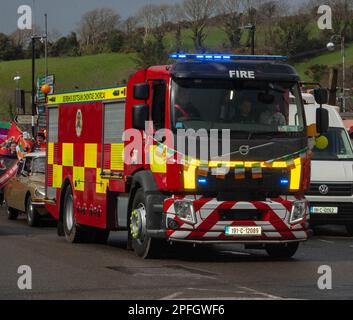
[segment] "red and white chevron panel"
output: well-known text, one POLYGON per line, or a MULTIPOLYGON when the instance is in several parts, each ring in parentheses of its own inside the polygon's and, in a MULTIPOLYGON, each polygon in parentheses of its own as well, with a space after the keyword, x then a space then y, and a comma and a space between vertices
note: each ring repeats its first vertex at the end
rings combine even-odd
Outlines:
POLYGON ((229 201, 218 201, 214 198, 205 198, 201 196, 187 196, 183 197, 175 196, 164 201, 164 211, 167 215, 166 220, 173 219, 181 226, 176 230, 167 229, 167 233, 169 240, 175 240, 202 241, 229 240, 244 241, 248 242, 253 240, 258 242, 259 240, 268 241, 272 240, 277 241, 283 241, 294 240, 303 241, 309 238, 308 231, 306 225, 309 214, 307 209, 306 219, 297 224, 293 225, 289 224, 290 214, 292 209, 293 201, 301 199, 298 197, 288 196, 284 196, 274 199, 268 199, 265 201, 243 202, 229 201), (185 200, 192 201, 194 208, 197 223, 195 225, 182 221, 175 213, 174 202, 177 200, 185 200), (225 234, 225 229, 230 226, 261 226, 263 231, 261 236, 257 236, 251 237, 229 236, 225 234), (262 221, 237 220, 237 210, 248 210, 250 209, 261 210, 262 214, 262 221), (220 213, 220 210, 231 210, 233 216, 231 221, 222 221, 220 213))

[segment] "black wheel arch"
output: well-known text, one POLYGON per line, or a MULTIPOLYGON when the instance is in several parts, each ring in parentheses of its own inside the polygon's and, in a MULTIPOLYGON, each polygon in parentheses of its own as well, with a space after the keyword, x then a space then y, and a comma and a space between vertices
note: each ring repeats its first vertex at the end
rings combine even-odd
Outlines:
MULTIPOLYGON (((133 203, 137 190, 142 189, 145 195, 146 207, 148 213, 151 213, 147 221, 147 230, 160 230, 164 228, 163 213, 163 203, 166 197, 159 189, 156 182, 152 172, 150 171, 139 171, 132 177, 129 200, 128 210, 128 214, 129 216, 132 210, 133 203)), ((131 217, 128 216, 128 222, 131 217)))

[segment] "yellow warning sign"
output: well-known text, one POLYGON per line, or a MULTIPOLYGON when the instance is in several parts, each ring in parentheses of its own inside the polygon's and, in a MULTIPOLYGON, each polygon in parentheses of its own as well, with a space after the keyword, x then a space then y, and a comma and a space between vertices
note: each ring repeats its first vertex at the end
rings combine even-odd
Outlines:
POLYGON ((126 95, 127 87, 123 86, 124 87, 119 87, 104 89, 99 89, 87 91, 66 93, 53 95, 48 95, 48 105, 62 104, 69 103, 91 102, 96 101, 100 101, 121 99, 125 99, 126 95))

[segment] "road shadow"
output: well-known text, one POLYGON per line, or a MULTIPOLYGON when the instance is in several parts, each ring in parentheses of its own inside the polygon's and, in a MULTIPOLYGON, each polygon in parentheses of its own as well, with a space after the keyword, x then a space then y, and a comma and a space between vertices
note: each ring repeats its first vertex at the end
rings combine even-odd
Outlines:
POLYGON ((333 236, 342 237, 347 237, 347 238, 351 237, 348 233, 346 228, 345 226, 335 225, 324 225, 320 226, 317 226, 313 227, 314 235, 315 236, 330 236, 335 237, 333 236))
MULTIPOLYGON (((265 250, 245 250, 243 246, 231 244, 227 245, 199 245, 195 246, 191 244, 177 243, 173 243, 173 245, 167 245, 157 260, 177 260, 181 262, 208 262, 223 263, 228 262, 232 263, 237 262, 257 262, 278 261, 282 260, 272 258, 268 256, 265 250)), ((112 232, 107 243, 111 247, 126 250, 127 244, 126 237, 127 239, 127 232, 112 232)), ((295 261, 295 257, 290 260, 295 261)), ((131 251, 130 251, 133 256, 135 254, 131 251)))

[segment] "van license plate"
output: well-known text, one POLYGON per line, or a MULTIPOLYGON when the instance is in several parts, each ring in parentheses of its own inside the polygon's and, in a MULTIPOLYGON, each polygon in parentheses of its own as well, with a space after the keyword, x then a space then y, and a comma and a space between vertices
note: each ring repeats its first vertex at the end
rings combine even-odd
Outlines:
POLYGON ((316 214, 338 214, 338 207, 311 207, 311 208, 310 212, 316 214))
POLYGON ((256 227, 250 226, 252 227, 226 227, 225 232, 226 235, 231 236, 261 236, 262 234, 262 228, 260 227, 256 227))

